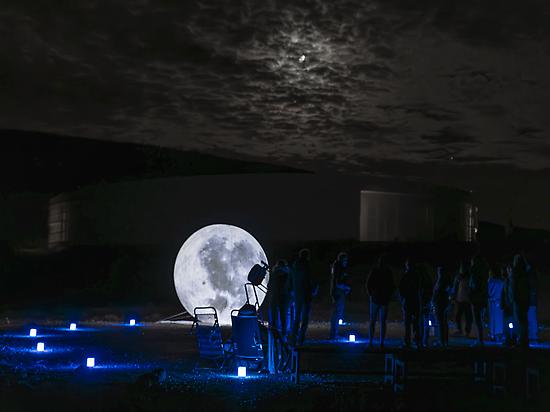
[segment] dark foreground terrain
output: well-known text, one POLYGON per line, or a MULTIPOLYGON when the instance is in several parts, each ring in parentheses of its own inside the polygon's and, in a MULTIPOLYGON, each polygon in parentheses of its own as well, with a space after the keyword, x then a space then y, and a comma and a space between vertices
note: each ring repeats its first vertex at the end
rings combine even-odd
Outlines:
MULTIPOLYGON (((538 401, 526 401, 519 392, 493 395, 484 384, 473 384, 469 365, 457 363, 424 369, 422 365, 412 372, 412 379, 405 394, 395 395, 383 381, 383 358, 376 356, 359 359, 345 358, 337 360, 338 369, 349 369, 349 374, 306 373, 299 385, 292 384, 289 375, 253 375, 244 379, 236 377, 234 368, 221 372, 197 369, 198 355, 194 338, 190 333, 190 325, 148 323, 130 327, 120 323, 92 322, 80 325, 77 332, 67 331, 67 325, 48 320, 37 326, 38 338, 28 338, 28 324, 11 320, 10 324, 0 327, 0 412, 45 410, 100 411, 198 410, 235 411, 245 410, 286 411, 338 410, 343 411, 421 410, 426 411, 490 411, 547 410, 550 390, 546 377, 542 379, 542 392, 538 401), (90 370, 84 366, 87 357, 96 357, 96 367, 90 370), (36 342, 45 342, 46 352, 36 353, 36 342)), ((315 357, 303 361, 309 370, 334 369, 334 359, 315 357)), ((315 323, 311 329, 311 337, 325 338, 327 323, 315 323)), ((397 338, 400 332, 400 323, 391 323, 390 336, 397 338)), ((357 324, 354 329, 360 337, 366 335, 365 324, 357 324)))

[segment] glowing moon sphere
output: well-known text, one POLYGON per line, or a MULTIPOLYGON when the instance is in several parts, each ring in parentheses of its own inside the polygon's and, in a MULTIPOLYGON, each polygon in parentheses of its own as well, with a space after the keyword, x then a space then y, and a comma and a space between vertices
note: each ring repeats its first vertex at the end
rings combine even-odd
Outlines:
MULTIPOLYGON (((243 229, 235 226, 223 224, 214 224, 198 230, 187 239, 181 248, 176 259, 174 271, 174 279, 177 296, 188 313, 193 314, 193 308, 200 306, 212 306, 217 309, 220 324, 231 324, 230 312, 234 309, 238 309, 246 303, 246 297, 244 285, 247 281, 247 276, 251 268, 262 260, 267 263, 267 259, 264 251, 256 239, 243 229)), ((258 289, 258 296, 260 305, 266 295, 258 289)), ((266 279, 263 284, 268 284, 266 279)))

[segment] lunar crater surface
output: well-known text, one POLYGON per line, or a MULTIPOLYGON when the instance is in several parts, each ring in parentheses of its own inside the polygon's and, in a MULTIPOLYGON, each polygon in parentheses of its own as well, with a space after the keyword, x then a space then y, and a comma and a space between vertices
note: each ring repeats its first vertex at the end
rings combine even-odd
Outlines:
MULTIPOLYGON (((202 228, 189 237, 185 242, 177 255, 174 272, 174 279, 177 295, 185 309, 192 314, 195 307, 202 306, 213 306, 217 310, 220 324, 231 324, 230 314, 231 310, 240 308, 246 301, 244 286, 247 280, 248 273, 254 264, 267 260, 265 253, 256 239, 246 231, 238 227, 224 224, 216 224, 202 228)), ((262 291, 257 291, 260 304, 265 296, 262 291)))

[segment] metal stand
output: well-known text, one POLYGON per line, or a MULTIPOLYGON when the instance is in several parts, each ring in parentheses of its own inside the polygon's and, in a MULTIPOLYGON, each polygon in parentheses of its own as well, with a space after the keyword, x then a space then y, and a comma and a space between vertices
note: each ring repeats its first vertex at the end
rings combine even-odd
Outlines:
POLYGON ((538 368, 532 367, 526 367, 526 380, 525 384, 526 396, 527 400, 533 400, 537 399, 540 393, 540 372, 538 368))
POLYGON ((487 361, 481 360, 475 360, 473 364, 473 378, 474 382, 479 383, 488 383, 491 378, 491 363, 487 361))
POLYGON ((292 353, 291 367, 292 373, 292 382, 296 384, 300 383, 300 351, 293 348, 292 353))
POLYGON ((493 393, 505 393, 507 384, 507 366, 505 362, 494 362, 492 370, 492 377, 491 388, 493 393))

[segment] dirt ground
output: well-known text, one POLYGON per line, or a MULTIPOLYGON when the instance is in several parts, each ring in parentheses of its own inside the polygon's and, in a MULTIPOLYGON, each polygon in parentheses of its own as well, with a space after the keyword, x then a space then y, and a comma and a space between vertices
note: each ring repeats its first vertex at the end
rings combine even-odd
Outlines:
MULTIPOLYGON (((136 327, 125 326, 119 316, 109 315, 117 320, 105 321, 105 313, 96 312, 74 332, 67 330, 68 323, 50 318, 36 320, 38 337, 28 337, 28 314, 18 317, 13 312, 0 328, 0 411, 68 410, 89 411, 209 410, 226 411, 255 410, 275 411, 358 410, 381 411, 385 410, 462 411, 467 407, 470 411, 509 410, 540 410, 548 402, 549 384, 543 379, 542 396, 538 402, 526 402, 520 394, 491 395, 484 385, 474 384, 468 374, 470 365, 443 365, 426 376, 412 378, 406 394, 396 395, 382 382, 383 359, 376 357, 337 359, 340 369, 359 370, 364 374, 323 374, 334 360, 317 357, 304 360, 309 370, 319 369, 319 373, 306 373, 300 385, 293 385, 288 374, 270 375, 257 374, 244 379, 237 378, 233 370, 217 372, 195 368, 200 366, 195 338, 190 332, 190 325, 142 323, 136 327), (87 357, 95 357, 96 366, 93 370, 84 366, 87 357), (47 352, 37 353, 34 349, 38 341, 45 342, 47 352)), ((328 322, 313 321, 308 336, 313 339, 325 339, 328 332, 328 322)), ((367 322, 357 322, 341 331, 344 335, 353 330, 361 340, 367 335, 367 322)), ((389 325, 389 337, 396 340, 402 336, 401 323, 394 321, 389 325)), ((231 330, 224 328, 224 337, 228 337, 231 330)))

